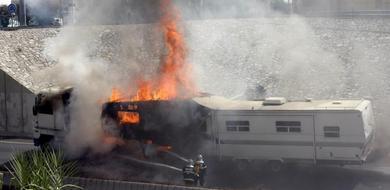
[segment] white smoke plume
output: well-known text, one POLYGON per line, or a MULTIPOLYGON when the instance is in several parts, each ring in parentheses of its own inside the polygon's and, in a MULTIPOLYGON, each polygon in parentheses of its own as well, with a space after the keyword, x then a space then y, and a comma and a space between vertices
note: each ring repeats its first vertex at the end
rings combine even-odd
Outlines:
MULTIPOLYGON (((273 15, 264 17, 247 19, 237 18, 238 13, 233 11, 230 15, 232 19, 216 19, 186 22, 192 55, 190 59, 197 71, 198 83, 204 91, 231 97, 235 97, 245 94, 246 90, 261 85, 266 91, 265 96, 282 96, 291 99, 302 99, 306 98, 323 99, 341 99, 350 98, 354 99, 369 98, 373 101, 379 136, 383 136, 380 140, 387 139, 389 134, 388 125, 388 116, 390 103, 389 86, 389 56, 385 54, 389 49, 387 42, 390 38, 388 32, 387 19, 354 18, 350 19, 336 18, 318 18, 302 17, 295 15, 290 16, 275 14, 257 1, 245 1, 246 6, 251 7, 260 11, 265 10, 266 15, 273 15)), ((213 1, 215 6, 207 10, 230 9, 221 1, 213 1)), ((383 146, 389 146, 386 140, 383 146)))
MULTIPOLYGON (((62 28, 57 36, 46 41, 45 54, 56 63, 49 69, 37 74, 37 78, 44 80, 48 80, 57 85, 62 86, 73 86, 74 89, 70 107, 71 118, 70 129, 69 133, 66 138, 67 150, 73 155, 78 155, 88 148, 96 152, 104 152, 112 148, 102 142, 103 130, 102 130, 100 117, 102 104, 107 101, 113 87, 122 87, 125 89, 131 89, 133 74, 138 72, 145 67, 149 65, 149 70, 153 70, 152 64, 159 60, 147 62, 143 60, 146 56, 142 50, 149 44, 143 40, 139 41, 135 39, 142 39, 149 34, 154 35, 153 31, 147 26, 134 27, 128 26, 99 26, 99 19, 109 19, 113 20, 118 19, 108 16, 110 13, 114 13, 116 8, 121 7, 114 2, 100 1, 97 5, 95 1, 83 1, 83 4, 79 5, 76 14, 76 25, 70 25, 62 28), (94 4, 94 12, 86 11, 94 4), (82 26, 86 22, 92 25, 82 26), (108 13, 102 16, 102 12, 108 13)), ((153 50, 154 47, 148 46, 149 50, 153 50)))
MULTIPOLYGON (((257 0, 237 1, 204 1, 203 5, 196 4, 192 5, 189 1, 175 1, 182 11, 182 16, 188 20, 183 23, 189 50, 188 62, 193 64, 198 85, 201 91, 222 95, 230 97, 242 94, 251 86, 262 85, 266 90, 266 96, 284 96, 291 99, 316 98, 316 99, 373 97, 376 108, 383 116, 389 101, 388 93, 389 85, 384 83, 388 78, 386 60, 382 60, 386 53, 377 48, 371 49, 366 43, 360 43, 351 37, 360 38, 359 34, 352 36, 344 35, 340 40, 351 41, 351 50, 340 41, 342 50, 336 49, 339 45, 327 41, 328 38, 336 38, 334 33, 314 27, 313 20, 322 21, 318 18, 304 18, 297 16, 286 16, 272 11, 269 4, 257 0), (257 17, 247 19, 251 15, 257 17)), ((135 73, 153 73, 158 67, 163 50, 160 35, 155 24, 135 24, 133 23, 155 22, 158 8, 153 5, 154 1, 132 1, 124 7, 120 1, 99 1, 88 0, 80 2, 75 17, 76 25, 62 28, 58 36, 47 41, 46 51, 49 57, 59 62, 50 69, 51 77, 61 84, 70 84, 75 86, 75 99, 72 105, 73 112, 72 131, 68 138, 73 147, 80 148, 90 146, 99 147, 101 102, 106 100, 113 86, 119 86, 128 89, 135 85, 132 80, 135 73), (99 24, 119 24, 121 25, 103 26, 99 24), (139 10, 147 10, 143 17, 139 10)), ((329 21, 322 19, 324 23, 336 23, 337 19, 329 21)), ((340 27, 332 24, 328 27, 340 27)))
MULTIPOLYGON (((57 84, 62 86, 69 85, 74 87, 70 110, 71 115, 70 132, 67 137, 68 149, 75 149, 70 151, 76 154, 83 149, 101 142, 100 111, 102 101, 106 100, 109 95, 112 84, 113 77, 106 74, 114 71, 116 67, 109 67, 108 63, 103 59, 93 58, 89 57, 89 49, 88 44, 99 35, 94 34, 87 28, 63 28, 58 36, 47 41, 46 53, 52 58, 59 62, 51 68, 48 72, 52 78, 54 78, 57 84)), ((93 147, 100 147, 104 144, 102 144, 93 147)))

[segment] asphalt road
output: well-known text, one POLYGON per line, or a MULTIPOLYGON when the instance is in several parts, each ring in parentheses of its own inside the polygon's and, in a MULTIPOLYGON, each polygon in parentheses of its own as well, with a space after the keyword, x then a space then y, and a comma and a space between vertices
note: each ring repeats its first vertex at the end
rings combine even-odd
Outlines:
MULTIPOLYGON (((386 155, 372 163, 368 163, 361 166, 331 167, 317 167, 313 168, 307 167, 294 167, 277 174, 269 173, 264 173, 260 171, 251 169, 244 171, 240 171, 233 169, 229 165, 216 167, 213 168, 213 164, 209 163, 210 172, 207 178, 207 183, 209 187, 215 187, 231 189, 250 189, 273 190, 310 190, 314 189, 319 190, 383 190, 390 189, 390 155, 386 155)), ((106 171, 115 171, 120 169, 124 169, 128 172, 134 169, 129 162, 120 163, 121 159, 115 160, 115 157, 109 157, 110 153, 106 156, 102 156, 100 161, 94 159, 95 164, 85 165, 79 169, 86 170, 88 167, 96 176, 91 177, 101 177, 115 179, 120 177, 111 172, 106 171), (99 176, 99 170, 106 175, 99 176)), ((20 151, 27 151, 35 148, 31 140, 21 139, 10 139, 6 140, 0 140, 0 163, 8 162, 12 153, 20 151)), ((181 174, 175 174, 173 179, 167 179, 171 182, 175 181, 181 183, 180 178, 181 174)), ((154 176, 152 180, 159 179, 164 182, 164 177, 158 177, 154 176)), ((159 171, 153 169, 155 175, 159 171)), ((141 171, 144 175, 146 170, 141 171)))
POLYGON ((0 140, 0 164, 2 164, 8 161, 11 157, 12 153, 21 152, 22 152, 33 149, 35 148, 31 139, 4 139, 0 140))
MULTIPOLYGON (((255 165, 245 170, 240 170, 234 166, 231 162, 212 161, 205 158, 208 165, 208 170, 206 180, 206 185, 211 188, 261 190, 386 190, 390 189, 390 164, 386 155, 373 163, 367 163, 361 166, 347 166, 341 167, 337 166, 327 167, 323 166, 319 167, 303 166, 289 166, 279 173, 268 172, 261 169, 261 166, 255 165)), ((182 172, 176 173, 172 170, 168 170, 160 167, 150 167, 128 159, 124 159, 120 156, 115 156, 119 152, 113 152, 96 157, 92 157, 79 162, 80 166, 79 168, 83 173, 83 175, 95 178, 135 181, 150 181, 164 183, 169 183, 182 184, 182 172)), ((181 164, 177 163, 172 165, 179 168, 181 164)), ((162 160, 154 160, 159 163, 165 162, 162 160)))

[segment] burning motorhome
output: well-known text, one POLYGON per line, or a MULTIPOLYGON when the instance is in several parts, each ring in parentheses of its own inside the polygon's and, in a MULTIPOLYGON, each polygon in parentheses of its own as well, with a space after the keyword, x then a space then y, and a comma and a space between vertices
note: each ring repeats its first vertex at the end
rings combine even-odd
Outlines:
POLYGON ((198 104, 191 99, 186 100, 173 100, 126 102, 109 102, 104 104, 102 114, 103 125, 108 133, 113 136, 119 136, 124 139, 134 139, 146 144, 152 143, 161 146, 167 146, 172 147, 172 151, 179 152, 184 155, 191 156, 199 150, 206 133, 201 133, 206 131, 206 118, 208 115, 208 109, 198 104), (111 126, 110 123, 116 123, 111 126))

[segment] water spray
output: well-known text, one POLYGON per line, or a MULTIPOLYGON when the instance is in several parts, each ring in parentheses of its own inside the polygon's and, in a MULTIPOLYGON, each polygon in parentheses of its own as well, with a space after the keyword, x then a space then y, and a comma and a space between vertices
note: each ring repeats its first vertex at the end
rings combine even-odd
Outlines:
POLYGON ((182 170, 176 167, 170 165, 154 162, 142 160, 137 159, 133 157, 127 156, 118 155, 117 157, 131 161, 151 166, 160 167, 170 169, 178 172, 182 172, 182 170))
POLYGON ((170 151, 166 151, 166 153, 179 159, 185 162, 189 162, 189 159, 187 159, 183 157, 176 153, 170 151))

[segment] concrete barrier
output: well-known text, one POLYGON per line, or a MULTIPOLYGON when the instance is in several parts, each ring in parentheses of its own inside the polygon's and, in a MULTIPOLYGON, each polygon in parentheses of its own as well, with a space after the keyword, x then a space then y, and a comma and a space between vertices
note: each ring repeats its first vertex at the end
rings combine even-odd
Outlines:
POLYGON ((130 190, 128 189, 135 190, 211 190, 207 188, 196 187, 192 187, 176 185, 160 184, 149 183, 135 182, 120 181, 108 180, 93 179, 83 178, 68 178, 68 179, 64 181, 69 184, 73 184, 81 187, 85 190, 130 190))
POLYGON ((6 73, 0 69, 0 134, 3 138, 4 136, 23 137, 32 137, 32 128, 33 122, 32 107, 34 103, 34 94, 18 82, 11 77, 6 73))

